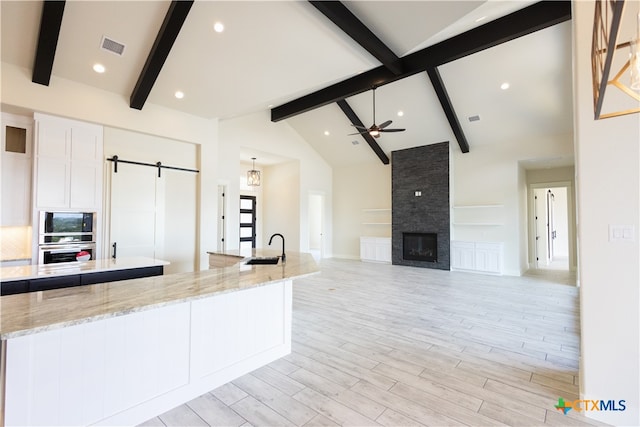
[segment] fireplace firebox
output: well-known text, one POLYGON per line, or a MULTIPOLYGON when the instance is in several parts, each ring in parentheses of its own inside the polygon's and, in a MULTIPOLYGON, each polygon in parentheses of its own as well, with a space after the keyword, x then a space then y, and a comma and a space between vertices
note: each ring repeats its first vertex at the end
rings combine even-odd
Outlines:
POLYGON ((403 233, 403 259, 408 260, 431 262, 437 262, 437 233, 403 233))

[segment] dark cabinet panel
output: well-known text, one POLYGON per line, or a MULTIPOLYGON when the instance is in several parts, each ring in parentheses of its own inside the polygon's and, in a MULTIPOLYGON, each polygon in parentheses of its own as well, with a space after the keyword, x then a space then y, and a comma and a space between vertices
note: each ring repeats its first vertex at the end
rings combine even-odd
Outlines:
POLYGON ((72 275, 68 276, 64 276, 34 279, 30 280, 29 290, 30 292, 41 291, 77 286, 81 285, 80 284, 80 275, 72 275))
POLYGON ((81 284, 86 285, 110 282, 139 278, 161 275, 163 274, 163 266, 152 266, 154 267, 149 267, 121 270, 99 272, 84 274, 81 277, 81 284))
POLYGON ((20 280, 22 281, 3 282, 0 286, 0 294, 4 296, 5 295, 9 295, 29 292, 29 280, 20 280))
POLYGON ((127 275, 126 279, 130 279, 147 277, 163 275, 163 271, 164 267, 162 266, 151 266, 153 267, 140 268, 128 270, 122 270, 124 271, 131 272, 127 275))
POLYGON ((0 284, 1 295, 7 295, 64 288, 84 285, 88 285, 132 279, 163 275, 164 266, 152 266, 139 268, 98 272, 75 275, 39 278, 35 279, 3 282, 0 284))

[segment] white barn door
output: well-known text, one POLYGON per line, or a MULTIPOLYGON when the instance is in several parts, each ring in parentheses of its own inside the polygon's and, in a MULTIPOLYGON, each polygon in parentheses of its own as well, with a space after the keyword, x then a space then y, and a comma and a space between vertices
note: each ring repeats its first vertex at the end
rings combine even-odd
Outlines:
POLYGON ((111 209, 110 246, 110 255, 118 257, 143 256, 162 259, 164 244, 164 180, 157 177, 157 169, 149 167, 118 163, 116 172, 112 163, 110 204, 111 209))

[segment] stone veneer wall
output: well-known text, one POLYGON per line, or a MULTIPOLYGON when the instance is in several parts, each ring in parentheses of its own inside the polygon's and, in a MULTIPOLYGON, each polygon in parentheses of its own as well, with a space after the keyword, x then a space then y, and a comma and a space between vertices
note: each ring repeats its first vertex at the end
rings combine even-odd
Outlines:
POLYGON ((449 142, 445 142, 392 152, 392 264, 450 270, 450 215, 449 192, 449 142), (438 261, 434 262, 404 260, 402 256, 403 246, 403 232, 437 233, 438 261), (415 191, 420 191, 422 196, 416 196, 415 191))

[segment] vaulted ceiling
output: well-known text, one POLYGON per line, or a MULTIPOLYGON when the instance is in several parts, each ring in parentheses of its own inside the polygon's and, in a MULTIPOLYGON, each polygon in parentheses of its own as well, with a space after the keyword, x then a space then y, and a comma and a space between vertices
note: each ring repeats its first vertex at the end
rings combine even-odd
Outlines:
MULTIPOLYGON (((191 8, 145 101, 202 117, 227 119, 260 111, 274 110, 301 97, 368 73, 382 64, 308 1, 196 1, 191 8), (216 21, 224 24, 224 32, 213 31, 216 21), (182 100, 173 96, 178 89, 186 94, 182 100)), ((571 29, 567 21, 436 67, 471 150, 484 144, 509 143, 525 135, 530 138, 570 134, 572 129, 571 90, 571 29), (499 89, 503 82, 510 82, 509 90, 499 89), (480 121, 469 122, 470 116, 479 116, 480 121)), ((119 94, 129 102, 171 4, 167 1, 70 1, 65 4, 55 56, 51 70, 52 76, 77 82, 119 94), (122 57, 100 49, 103 35, 125 45, 122 57), (103 64, 107 71, 99 75, 91 69, 95 62, 103 64)), ((397 56, 401 58, 534 4, 529 1, 349 1, 342 4, 397 56)), ((437 142, 457 140, 426 72, 421 72, 379 87, 376 91, 376 121, 393 120, 393 126, 408 129, 401 133, 386 133, 375 141, 387 156, 393 150, 437 142)), ((284 119, 334 167, 381 160, 361 136, 348 136, 355 128, 336 102, 284 119)), ((1 1, 1 61, 33 70, 43 5, 40 1, 1 1)), ((371 90, 345 97, 350 108, 367 127, 373 123, 371 90)))

